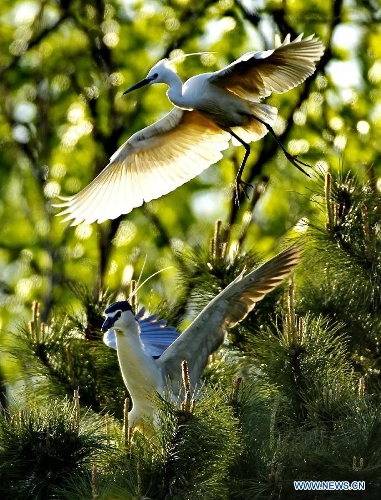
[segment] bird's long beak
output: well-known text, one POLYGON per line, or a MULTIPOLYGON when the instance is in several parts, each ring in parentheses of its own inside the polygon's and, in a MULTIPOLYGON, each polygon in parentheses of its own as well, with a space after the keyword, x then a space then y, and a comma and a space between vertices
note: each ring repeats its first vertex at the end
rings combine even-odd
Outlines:
POLYGON ((102 332, 106 332, 113 327, 115 320, 115 318, 112 318, 108 317, 104 322, 101 328, 102 332))
POLYGON ((132 91, 147 85, 151 83, 153 79, 154 78, 148 78, 148 77, 135 84, 122 93, 124 95, 132 91))

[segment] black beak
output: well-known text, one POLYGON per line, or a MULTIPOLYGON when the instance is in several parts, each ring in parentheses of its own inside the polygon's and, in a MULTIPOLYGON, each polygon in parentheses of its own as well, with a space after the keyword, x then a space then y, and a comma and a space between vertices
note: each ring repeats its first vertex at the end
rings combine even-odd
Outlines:
POLYGON ((124 95, 132 91, 147 85, 155 78, 148 78, 148 77, 135 84, 126 90, 123 94, 124 95))
POLYGON ((105 332, 112 328, 115 322, 116 318, 107 317, 103 324, 101 328, 102 332, 105 332))

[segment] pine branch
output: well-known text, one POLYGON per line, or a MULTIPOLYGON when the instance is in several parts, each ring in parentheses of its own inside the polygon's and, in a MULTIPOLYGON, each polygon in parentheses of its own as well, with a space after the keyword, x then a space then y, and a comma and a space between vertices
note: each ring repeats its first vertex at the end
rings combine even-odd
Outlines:
POLYGON ((79 415, 78 409, 73 408, 73 403, 68 401, 52 401, 44 407, 31 401, 26 407, 11 405, 8 411, 0 414, 0 478, 2 486, 2 494, 7 498, 20 498, 34 500, 52 498, 57 490, 63 487, 69 479, 79 478, 83 474, 91 460, 99 461, 102 452, 111 451, 105 444, 102 420, 95 418, 92 414, 79 415))

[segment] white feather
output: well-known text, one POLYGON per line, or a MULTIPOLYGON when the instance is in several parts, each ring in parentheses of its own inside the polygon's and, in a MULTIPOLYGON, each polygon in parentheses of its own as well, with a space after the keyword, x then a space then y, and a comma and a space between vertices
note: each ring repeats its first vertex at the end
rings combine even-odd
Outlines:
MULTIPOLYGON (((192 77, 183 85, 170 62, 166 59, 159 61, 150 71, 145 79, 128 90, 155 83, 166 83, 169 87, 167 94, 175 108, 162 119, 131 136, 112 156, 108 165, 90 184, 77 194, 56 205, 65 209, 57 215, 66 215, 63 221, 71 220, 72 224, 102 222, 130 212, 144 203, 161 197, 187 182, 221 159, 223 150, 227 148, 231 137, 230 130, 246 143, 258 140, 264 136, 272 126, 277 114, 276 108, 260 103, 260 99, 268 96, 273 92, 282 93, 297 86, 315 71, 315 64, 322 56, 325 47, 312 35, 302 40, 302 35, 291 41, 289 34, 281 44, 277 39, 275 49, 259 52, 248 52, 222 70, 192 77)), ((282 148, 288 159, 299 169, 298 162, 305 165, 282 148)))
MULTIPOLYGON (((281 283, 292 271, 298 262, 300 253, 297 247, 292 246, 245 276, 242 272, 238 277, 210 302, 183 333, 175 339, 158 359, 154 360, 143 336, 141 320, 134 317, 129 307, 118 310, 118 302, 105 310, 106 320, 103 327, 115 330, 116 345, 121 372, 126 385, 132 399, 133 408, 130 414, 130 425, 142 429, 145 418, 154 419, 156 408, 152 396, 155 391, 164 397, 166 388, 169 388, 174 399, 178 398, 182 378, 181 365, 183 361, 187 360, 192 387, 196 388, 210 355, 218 349, 224 341, 227 330, 243 320, 259 300, 281 283)), ((105 336, 106 342, 113 344, 113 333, 105 336)), ((151 326, 155 326, 155 320, 146 319, 151 326)))

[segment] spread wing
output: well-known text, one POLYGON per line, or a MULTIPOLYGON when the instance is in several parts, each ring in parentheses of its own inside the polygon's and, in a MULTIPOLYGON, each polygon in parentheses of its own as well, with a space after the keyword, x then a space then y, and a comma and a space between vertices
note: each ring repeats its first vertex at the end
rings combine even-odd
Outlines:
POLYGON ((276 49, 259 52, 248 52, 226 67, 214 73, 209 79, 211 83, 225 88, 246 99, 253 100, 269 96, 272 92, 283 93, 295 87, 301 83, 309 76, 313 74, 316 68, 315 62, 320 60, 324 51, 324 47, 320 40, 312 35, 303 39, 301 34, 294 40, 290 42, 290 35, 287 35, 283 43, 277 43, 276 49))
POLYGON ((244 319, 254 307, 256 303, 288 277, 299 261, 300 251, 296 246, 291 246, 255 270, 245 276, 241 274, 208 304, 192 323, 162 355, 156 362, 161 369, 164 377, 170 380, 174 393, 178 392, 181 379, 181 371, 180 367, 183 360, 187 360, 191 381, 193 385, 197 383, 207 363, 209 355, 218 349, 225 339, 226 329, 232 327, 244 319))
POLYGON ((175 108, 160 120, 131 136, 114 154, 105 168, 90 184, 77 194, 56 205, 65 209, 57 215, 67 215, 63 221, 73 220, 72 225, 76 225, 84 221, 89 224, 95 221, 102 222, 128 213, 134 208, 140 206, 145 202, 159 198, 193 178, 222 157, 221 151, 229 146, 230 134, 224 131, 196 111, 187 111, 175 108))
MULTIPOLYGON (((178 338, 178 334, 173 327, 167 327, 165 319, 159 319, 157 314, 144 317, 145 309, 141 308, 135 317, 138 320, 141 332, 140 336, 145 348, 145 352, 151 356, 157 358, 178 338)), ((115 331, 112 329, 105 332, 103 339, 104 343, 110 348, 117 349, 115 331)))

